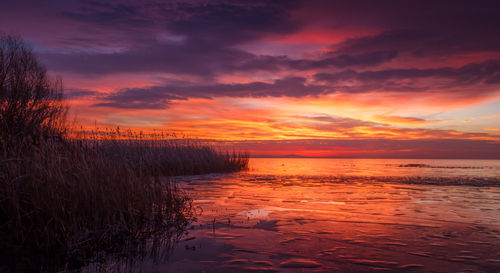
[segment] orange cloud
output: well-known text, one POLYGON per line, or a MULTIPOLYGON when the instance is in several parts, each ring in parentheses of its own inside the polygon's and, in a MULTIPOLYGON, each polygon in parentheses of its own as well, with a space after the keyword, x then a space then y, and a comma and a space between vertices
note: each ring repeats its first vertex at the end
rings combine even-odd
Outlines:
POLYGON ((381 115, 374 117, 374 119, 373 120, 384 123, 394 124, 409 125, 424 125, 426 124, 439 122, 441 121, 435 120, 427 120, 419 118, 411 117, 392 116, 388 116, 381 115))
MULTIPOLYGON (((282 140, 305 139, 368 139, 372 138, 395 139, 471 139, 498 140, 499 136, 483 133, 467 133, 449 129, 434 129, 424 128, 427 124, 437 122, 412 117, 395 115, 384 115, 390 106, 402 113, 403 107, 397 107, 399 98, 386 97, 387 101, 370 104, 372 100, 363 96, 354 96, 341 95, 335 96, 296 98, 220 98, 209 99, 197 98, 171 102, 166 109, 120 109, 101 107, 90 107, 89 105, 96 102, 94 98, 74 100, 73 111, 82 114, 79 119, 86 128, 92 128, 95 121, 101 128, 119 126, 140 130, 160 129, 183 133, 195 137, 206 139, 231 140, 264 140, 275 139, 282 140)), ((425 109, 425 103, 419 102, 423 113, 431 110, 425 109)))

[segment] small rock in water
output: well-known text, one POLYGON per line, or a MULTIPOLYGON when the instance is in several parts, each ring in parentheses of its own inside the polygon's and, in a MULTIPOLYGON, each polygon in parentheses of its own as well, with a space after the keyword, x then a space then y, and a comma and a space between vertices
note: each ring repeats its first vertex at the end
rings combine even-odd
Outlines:
POLYGON ((321 267, 321 264, 313 260, 305 259, 291 259, 280 263, 280 267, 285 268, 314 268, 321 267))

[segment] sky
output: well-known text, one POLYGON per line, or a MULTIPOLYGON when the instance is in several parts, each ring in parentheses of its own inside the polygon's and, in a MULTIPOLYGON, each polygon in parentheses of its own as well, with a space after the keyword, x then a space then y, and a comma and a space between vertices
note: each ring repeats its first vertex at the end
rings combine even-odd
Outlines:
POLYGON ((254 156, 444 158, 500 158, 500 14, 500 3, 496 1, 181 1, 48 1, 0 0, 0 32, 18 35, 28 42, 51 76, 62 78, 73 121, 86 128, 118 126, 138 130, 158 129, 179 132, 197 138, 215 140, 221 144, 249 151, 254 156))

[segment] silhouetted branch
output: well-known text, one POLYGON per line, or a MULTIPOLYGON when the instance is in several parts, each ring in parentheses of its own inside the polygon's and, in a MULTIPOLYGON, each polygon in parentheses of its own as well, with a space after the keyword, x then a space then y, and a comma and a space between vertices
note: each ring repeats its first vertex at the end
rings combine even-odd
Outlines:
POLYGON ((46 70, 37 60, 30 47, 23 41, 17 37, 9 35, 0 35, 0 128, 3 139, 22 136, 30 136, 34 139, 42 136, 62 134, 67 108, 62 102, 63 96, 63 88, 61 79, 52 80, 48 78, 46 70))

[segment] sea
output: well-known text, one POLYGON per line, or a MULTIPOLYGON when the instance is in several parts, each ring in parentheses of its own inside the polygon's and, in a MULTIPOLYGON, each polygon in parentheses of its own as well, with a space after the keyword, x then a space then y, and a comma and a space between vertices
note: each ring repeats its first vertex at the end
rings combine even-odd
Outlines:
POLYGON ((109 263, 106 268, 110 271, 128 270, 142 272, 400 272, 500 272, 500 160, 396 159, 266 158, 251 158, 248 170, 235 173, 175 177, 175 183, 192 199, 195 218, 184 235, 154 258, 146 257, 132 263, 109 263))

